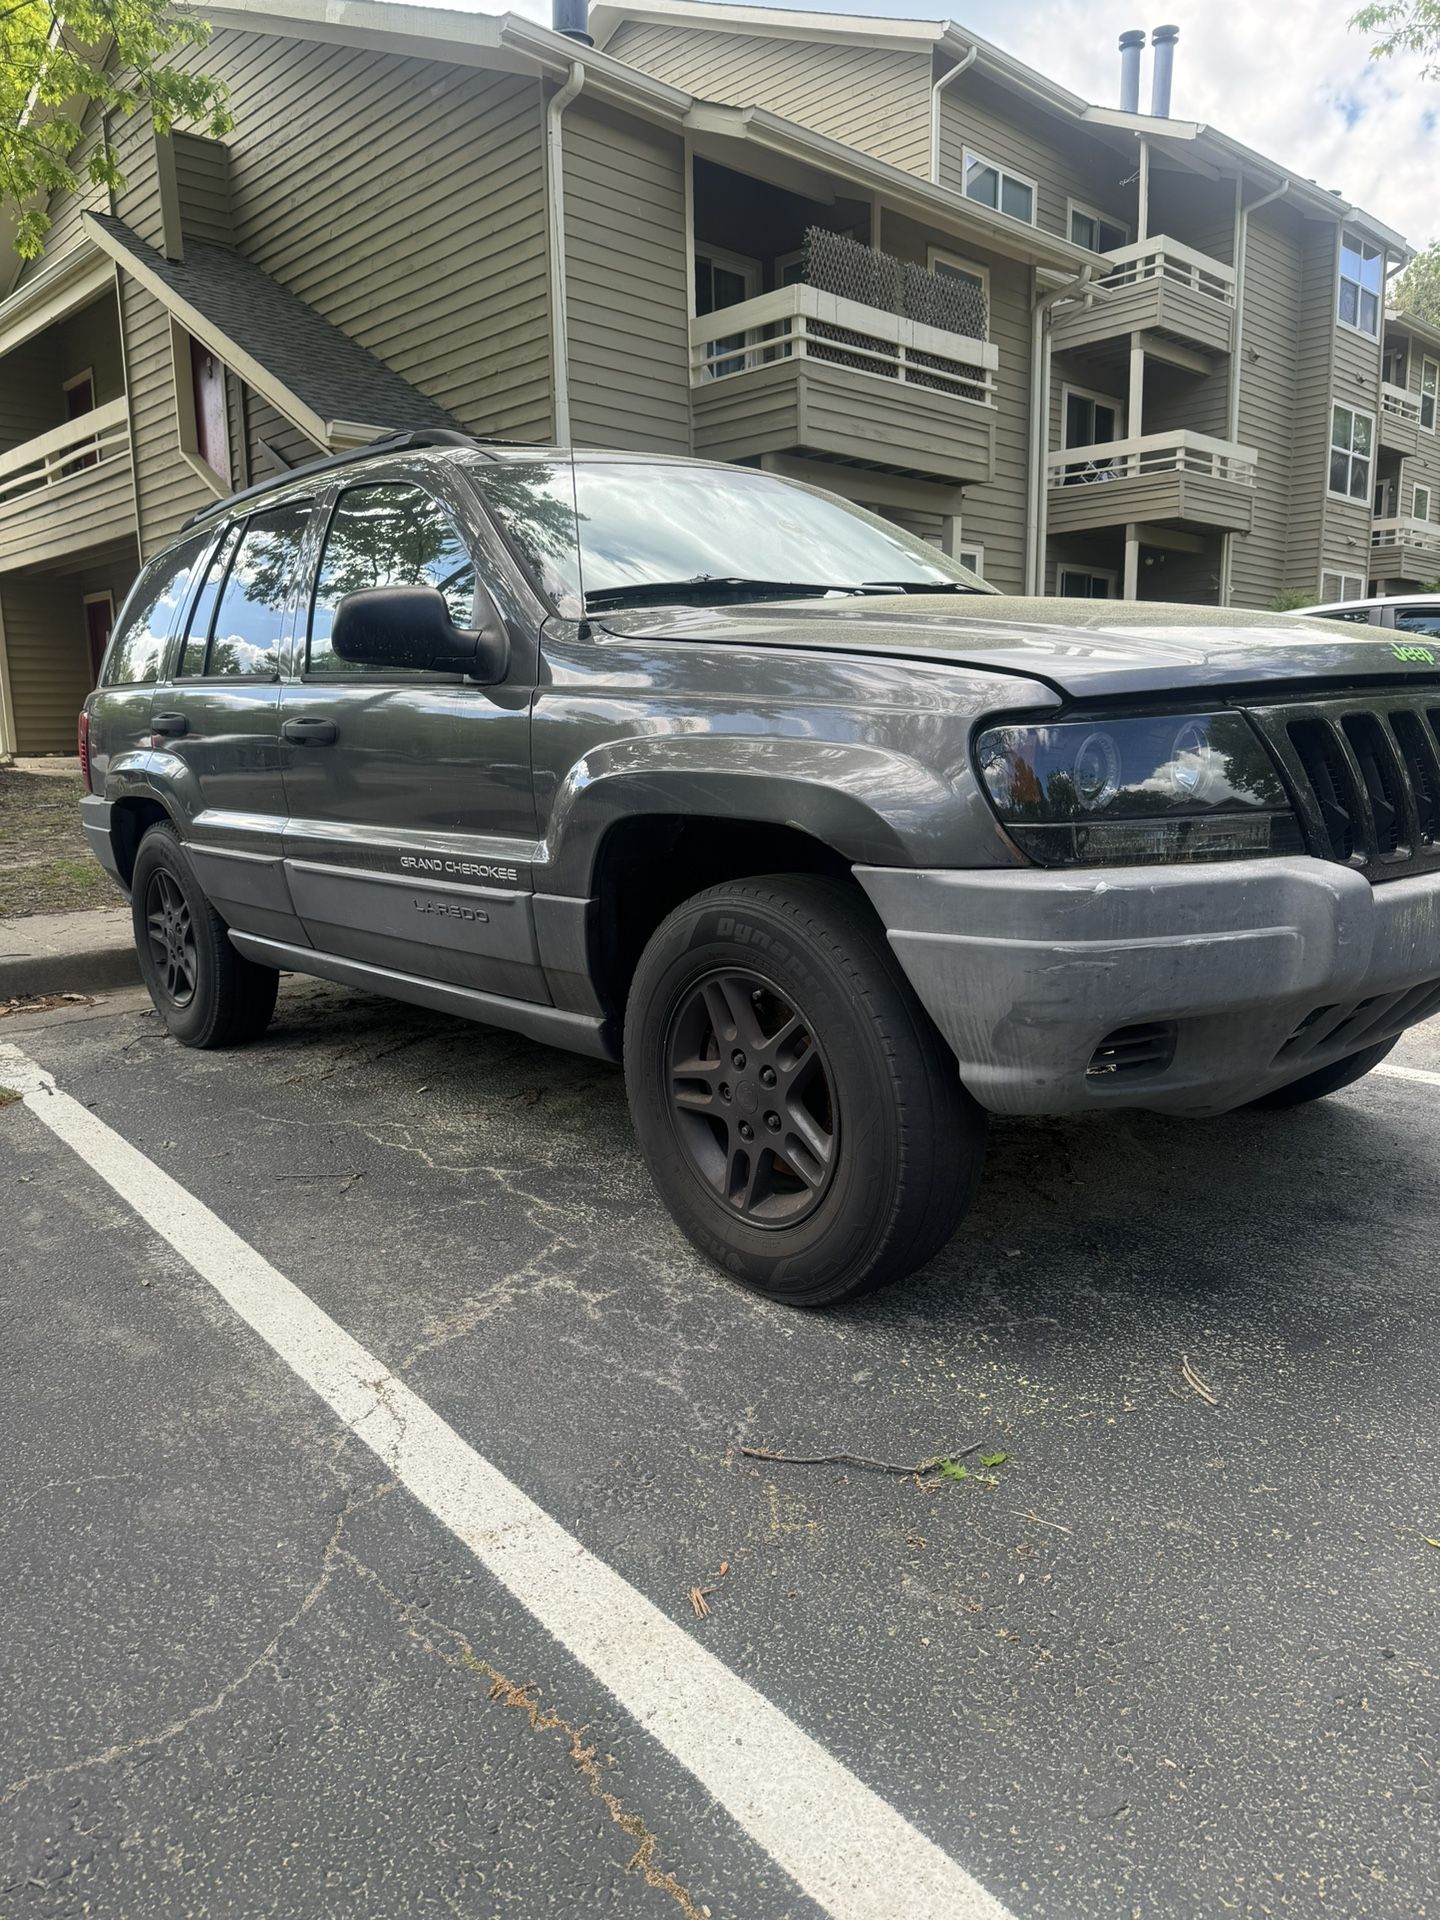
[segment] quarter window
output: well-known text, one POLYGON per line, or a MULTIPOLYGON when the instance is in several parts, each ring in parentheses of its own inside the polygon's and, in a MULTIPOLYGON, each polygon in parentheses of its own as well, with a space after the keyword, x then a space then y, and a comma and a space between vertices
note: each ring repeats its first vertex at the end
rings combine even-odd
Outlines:
POLYGON ((1426 357, 1422 363, 1420 414, 1420 424, 1429 430, 1435 430, 1437 418, 1437 404, 1440 400, 1440 363, 1426 357))
POLYGON ((1393 616, 1396 630, 1440 636, 1440 610, 1401 609, 1393 616))
POLYGON ((217 547, 192 610, 177 672, 180 679, 203 675, 207 644, 221 588, 240 535, 237 526, 229 528, 217 547))
POLYGON ((115 634, 100 679, 105 687, 152 684, 159 680, 164 653, 191 585, 193 570, 209 544, 209 533, 194 536, 160 562, 157 571, 143 584, 132 606, 128 606, 115 634))
POLYGON ((1338 305, 1338 316, 1341 322, 1373 337, 1379 333, 1385 257, 1380 249, 1347 232, 1342 237, 1338 305))
POLYGON ((1336 405, 1332 410, 1332 429, 1329 480, 1329 493, 1367 502, 1371 495, 1371 458, 1373 442, 1373 415, 1336 405))
POLYGON ((1011 173, 999 164, 967 151, 964 155, 964 191, 966 197, 1031 225, 1035 224, 1036 189, 1033 182, 1011 173))
POLYGON ((214 617, 204 668, 206 677, 271 678, 278 672, 281 639, 297 562, 310 509, 308 501, 254 514, 247 522, 224 583, 214 617))
POLYGON ((467 629, 474 618, 475 573, 468 547, 446 509, 437 499, 412 485, 391 483, 349 489, 339 497, 326 537, 311 616, 308 668, 314 673, 336 673, 360 670, 333 652, 330 639, 335 610, 346 593, 378 586, 432 586, 444 595, 453 623, 467 629))

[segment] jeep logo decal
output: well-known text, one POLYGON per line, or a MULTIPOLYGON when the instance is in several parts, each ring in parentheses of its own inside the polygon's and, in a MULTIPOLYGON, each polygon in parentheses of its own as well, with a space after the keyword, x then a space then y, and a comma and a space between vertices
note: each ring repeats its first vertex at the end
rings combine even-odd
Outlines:
POLYGON ((1396 660, 1405 663, 1432 666, 1436 664, 1435 655, 1431 648, 1417 644, 1397 644, 1392 644, 1392 652, 1396 660))

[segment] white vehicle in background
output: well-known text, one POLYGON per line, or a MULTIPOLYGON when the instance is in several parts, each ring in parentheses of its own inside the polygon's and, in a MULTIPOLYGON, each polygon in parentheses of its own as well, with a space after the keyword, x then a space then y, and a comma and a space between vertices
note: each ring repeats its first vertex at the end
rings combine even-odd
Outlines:
POLYGON ((1381 627, 1397 632, 1440 638, 1440 593, 1420 593, 1407 595, 1383 596, 1327 603, 1303 609, 1309 615, 1381 627))

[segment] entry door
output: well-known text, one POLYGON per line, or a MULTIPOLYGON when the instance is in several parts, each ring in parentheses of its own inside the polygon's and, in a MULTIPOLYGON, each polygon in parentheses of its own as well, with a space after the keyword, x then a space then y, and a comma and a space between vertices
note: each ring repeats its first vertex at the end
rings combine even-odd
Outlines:
MULTIPOLYGON (((744 256, 712 252, 696 255, 695 270, 697 316, 704 316, 753 298, 760 291, 760 263, 744 256)), ((748 342, 744 331, 709 342, 706 349, 707 362, 715 362, 718 356, 733 356, 721 359, 718 365, 707 365, 707 377, 720 377, 743 369, 753 357, 739 352, 748 342)))
POLYGON ((348 592, 379 585, 431 585, 444 593, 457 627, 473 624, 476 571, 453 504, 406 478, 348 487, 336 496, 321 552, 308 631, 298 649, 299 678, 284 686, 280 731, 290 816, 286 844, 288 881, 308 939, 316 949, 375 967, 516 998, 547 999, 534 939, 528 856, 535 826, 529 758, 530 673, 500 687, 480 688, 454 675, 409 670, 355 671, 332 650, 331 634, 336 607, 348 592))
POLYGON ((286 805, 279 746, 279 668, 293 608, 311 502, 304 500, 257 512, 231 526, 215 549, 184 628, 173 680, 157 689, 150 716, 157 743, 180 767, 170 778, 187 811, 185 844, 207 893, 227 923, 244 932, 282 940, 298 938, 300 924, 291 908, 283 868, 283 833, 286 805))
POLYGON ((1389 519, 1396 517, 1398 506, 1397 480, 1391 475, 1379 480, 1375 488, 1374 499, 1374 516, 1379 519, 1389 519))
MULTIPOLYGON (((1098 396, 1067 389, 1064 396, 1064 447, 1068 449, 1107 444, 1123 437, 1122 410, 1117 402, 1098 396)), ((1102 457, 1080 470, 1065 469, 1067 483, 1105 477, 1117 470, 1112 459, 1102 457)))
POLYGON ((85 597, 84 606, 92 686, 97 681, 114 620, 113 600, 109 593, 85 597))

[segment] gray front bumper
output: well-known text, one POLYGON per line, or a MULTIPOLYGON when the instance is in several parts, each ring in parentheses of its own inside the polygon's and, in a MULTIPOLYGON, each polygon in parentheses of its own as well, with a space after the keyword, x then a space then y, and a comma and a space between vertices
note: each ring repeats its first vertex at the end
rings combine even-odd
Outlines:
POLYGON ((1362 875, 1314 858, 1221 862, 1191 869, 1166 866, 1084 871, 855 869, 914 988, 959 1059, 962 1080, 981 1103, 1001 1113, 1054 1113, 1117 1105, 1196 1113, 1221 1113, 1440 1010, 1440 874, 1398 879, 1374 888, 1362 875), (1170 1063, 1097 1076, 1089 1071, 1097 1047, 1117 1030, 1149 1022, 1176 1023, 1170 1063))

